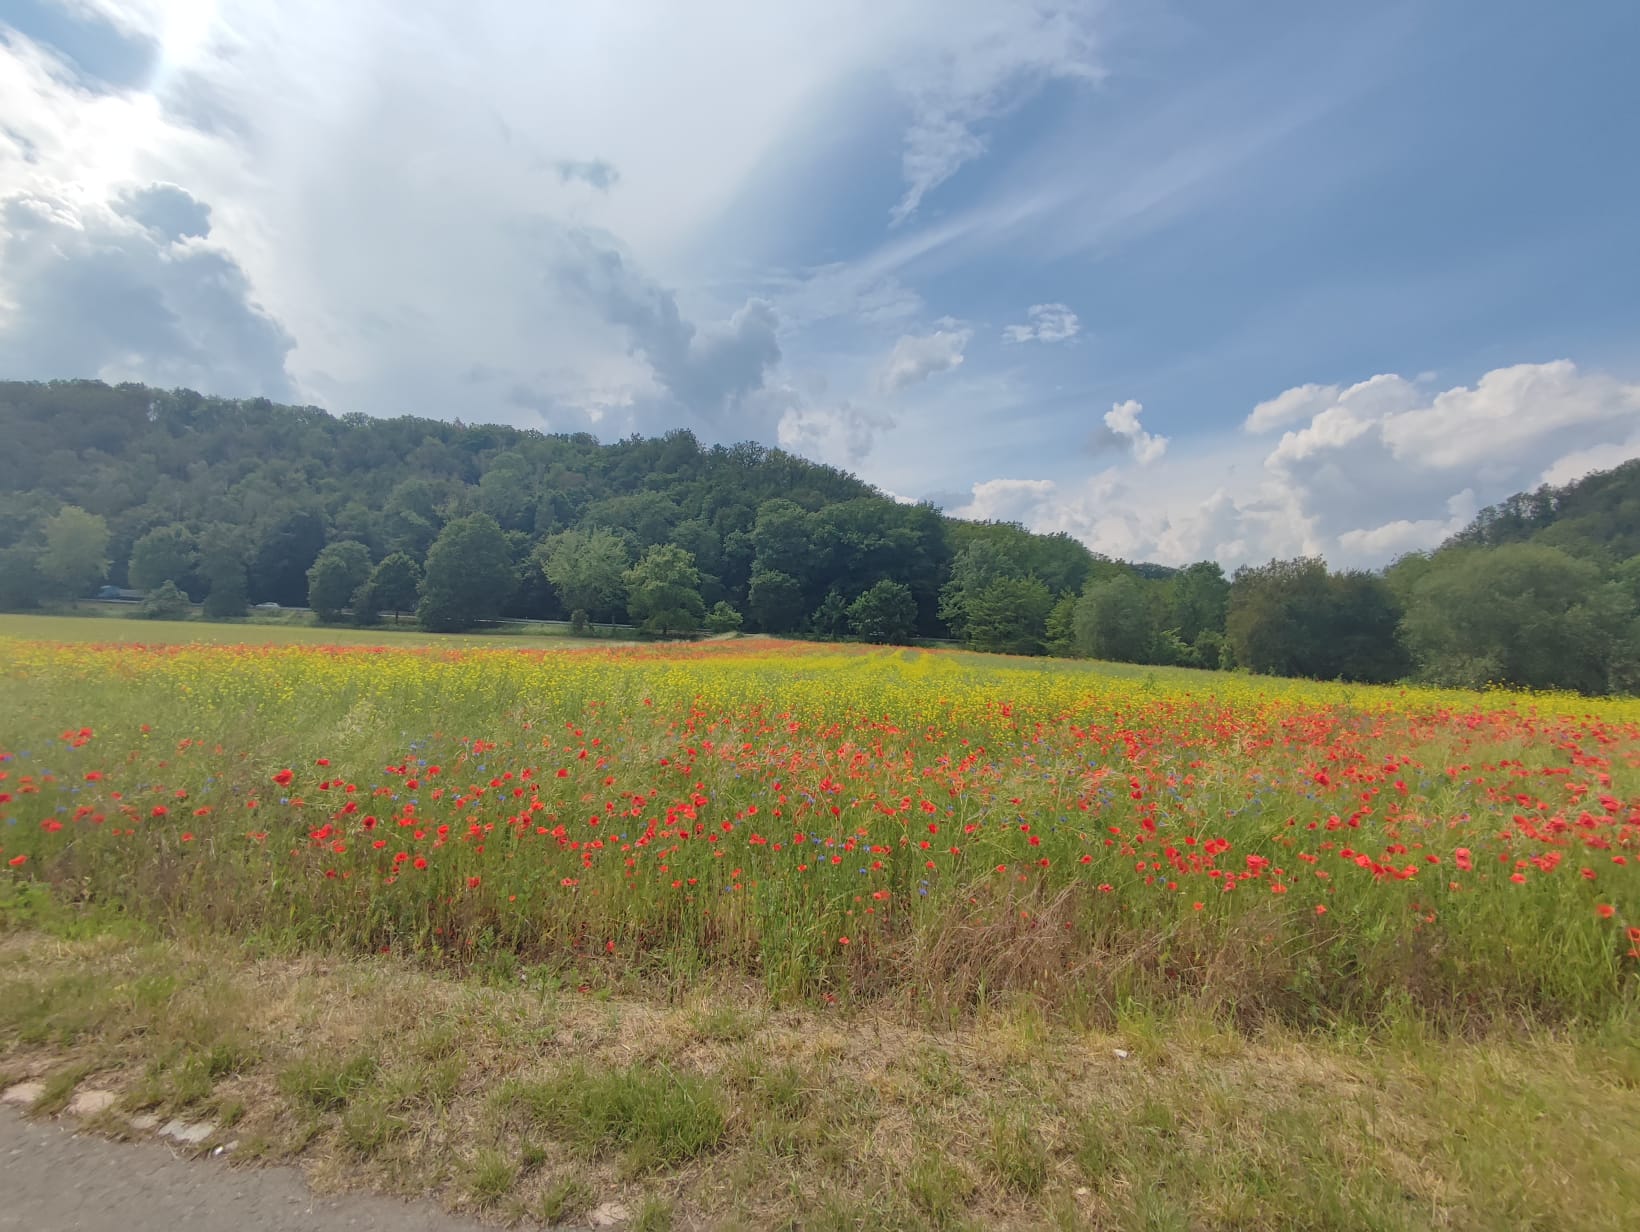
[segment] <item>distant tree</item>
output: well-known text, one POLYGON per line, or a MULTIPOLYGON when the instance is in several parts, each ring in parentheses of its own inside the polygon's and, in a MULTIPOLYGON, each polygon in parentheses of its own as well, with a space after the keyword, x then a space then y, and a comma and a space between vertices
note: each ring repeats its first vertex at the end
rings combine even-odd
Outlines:
POLYGON ((194 535, 183 525, 171 524, 154 528, 137 540, 133 546, 128 568, 128 579, 131 587, 146 591, 153 590, 169 580, 181 588, 192 577, 198 560, 197 544, 194 535))
POLYGON ((966 642, 971 647, 984 651, 1022 655, 1042 654, 1045 648, 1047 619, 1055 600, 1046 585, 1036 578, 1002 577, 964 600, 966 642))
POLYGON ((246 611, 248 590, 247 571, 243 551, 235 535, 221 528, 214 528, 201 542, 199 571, 206 588, 203 610, 205 616, 212 619, 231 619, 243 617, 246 611))
POLYGON ((350 606, 354 596, 371 579, 372 567, 368 547, 355 541, 342 541, 327 545, 320 553, 308 571, 308 605, 322 622, 331 623, 341 620, 345 608, 350 606))
POLYGON ((490 515, 505 530, 526 529, 534 525, 536 505, 536 484, 527 462, 517 454, 502 454, 482 477, 477 487, 477 503, 479 511, 490 515))
POLYGON ((626 545, 621 536, 608 529, 570 530, 554 536, 537 549, 534 558, 538 567, 554 588, 565 610, 586 612, 590 618, 611 619, 624 602, 625 594, 624 574, 631 564, 626 545))
POLYGON ((772 633, 789 633, 797 630, 802 622, 805 602, 802 586, 796 578, 787 573, 758 567, 751 576, 748 598, 748 613, 760 630, 772 633))
POLYGON ((376 565, 368 584, 369 593, 367 604, 376 611, 391 611, 396 621, 403 612, 411 610, 416 606, 422 575, 421 566, 414 558, 403 552, 396 552, 386 557, 376 565))
POLYGON ((816 635, 823 637, 839 637, 849 632, 849 605, 838 590, 831 589, 810 618, 810 625, 816 635))
POLYGON ((705 627, 710 631, 717 634, 736 632, 741 628, 743 621, 741 614, 725 601, 718 601, 705 616, 705 627))
POLYGON ((1590 694, 1635 687, 1636 608, 1620 584, 1604 581, 1597 565, 1535 542, 1506 542, 1484 550, 1442 550, 1414 587, 1402 628, 1426 680, 1469 687, 1498 683, 1533 688, 1566 688, 1590 694))
POLYGON ((259 538, 254 540, 254 549, 249 566, 249 589, 257 602, 272 601, 288 607, 302 607, 306 601, 308 588, 307 572, 325 545, 326 531, 323 515, 312 509, 294 509, 266 524, 259 538))
POLYGON ((1167 605, 1167 624, 1187 643, 1195 644, 1203 631, 1224 632, 1230 585, 1218 563, 1205 561, 1193 564, 1181 570, 1164 583, 1167 605))
POLYGON ((1146 584, 1132 573, 1123 573, 1107 580, 1090 582, 1076 605, 1073 615, 1074 644, 1079 654, 1108 661, 1145 663, 1151 661, 1157 632, 1153 611, 1145 591, 1146 584))
POLYGON ((1045 625, 1045 648, 1048 654, 1059 656, 1072 656, 1076 654, 1075 615, 1078 597, 1075 593, 1067 592, 1058 598, 1049 612, 1045 625))
POLYGON ((44 548, 38 559, 38 571, 52 597, 75 598, 90 595, 106 576, 110 562, 108 557, 109 529, 104 519, 77 506, 67 505, 44 523, 44 548))
POLYGON ((813 563, 813 538, 810 516, 805 509, 788 499, 776 498, 765 502, 759 507, 751 535, 755 554, 753 567, 754 571, 782 573, 801 581, 813 563))
POLYGON ((1398 631, 1404 610, 1391 585, 1380 575, 1358 571, 1347 571, 1328 578, 1330 612, 1315 674, 1323 678, 1376 683, 1390 682, 1404 677, 1413 666, 1398 631))
POLYGON ((138 610, 140 618, 172 621, 185 619, 191 614, 191 606, 188 596, 179 589, 173 581, 165 580, 159 586, 150 588, 138 610))
POLYGON ((909 586, 885 579, 874 584, 849 605, 848 612, 850 626, 855 634, 867 642, 905 644, 914 639, 918 614, 915 600, 909 586))
POLYGON ((475 514, 447 523, 429 550, 421 585, 417 617, 424 629, 436 632, 457 632, 498 617, 515 583, 512 556, 506 537, 494 519, 485 514, 475 514))
POLYGON ((691 632, 699 627, 704 607, 698 588, 698 574, 691 556, 682 549, 670 544, 652 546, 625 575, 628 610, 633 621, 645 630, 666 636, 676 632, 691 632))
POLYGON ((1023 572, 1002 546, 990 539, 978 539, 963 547, 953 559, 949 579, 940 591, 938 616, 959 640, 967 638, 971 606, 980 594, 997 581, 1022 577, 1023 572))
POLYGON ((23 543, 0 549, 0 608, 12 610, 37 607, 46 592, 46 584, 40 575, 38 566, 40 551, 34 546, 23 543))
POLYGON ((1332 602, 1325 563, 1318 557, 1273 561, 1265 565, 1238 569, 1233 577, 1227 611, 1226 636, 1238 664, 1261 674, 1318 677, 1326 671, 1325 644, 1332 615, 1332 602))

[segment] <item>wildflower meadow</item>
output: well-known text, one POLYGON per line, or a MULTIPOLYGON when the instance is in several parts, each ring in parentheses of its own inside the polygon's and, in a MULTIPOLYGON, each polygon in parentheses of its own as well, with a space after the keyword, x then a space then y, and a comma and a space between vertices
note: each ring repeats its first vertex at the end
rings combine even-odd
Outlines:
POLYGON ((178 932, 227 933, 290 949, 402 955, 419 962, 488 968, 541 965, 591 979, 674 986, 713 976, 760 984, 774 1005, 895 1003, 945 1019, 1020 993, 1073 1020, 1112 1020, 1127 1006, 1197 1005, 1238 1023, 1373 1024, 1407 1011, 1436 1023, 1602 1021, 1629 1009, 1640 981, 1640 703, 1579 698, 1341 686, 1230 675, 753 640, 563 651, 0 642, 0 879, 178 932))

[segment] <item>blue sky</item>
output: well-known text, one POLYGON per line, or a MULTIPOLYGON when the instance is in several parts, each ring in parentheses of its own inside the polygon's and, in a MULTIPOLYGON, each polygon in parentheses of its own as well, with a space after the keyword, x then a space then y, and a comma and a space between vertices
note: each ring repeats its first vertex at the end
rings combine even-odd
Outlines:
POLYGON ((248 0, 0 0, 0 375, 137 379, 384 414, 410 413, 614 435, 689 426, 706 440, 758 439, 847 467, 899 496, 1073 534, 1109 554, 1179 563, 1319 552, 1339 564, 1372 565, 1438 541, 1486 502, 1640 454, 1640 74, 1640 7, 1623 0, 1355 5, 937 0, 569 7, 248 0))

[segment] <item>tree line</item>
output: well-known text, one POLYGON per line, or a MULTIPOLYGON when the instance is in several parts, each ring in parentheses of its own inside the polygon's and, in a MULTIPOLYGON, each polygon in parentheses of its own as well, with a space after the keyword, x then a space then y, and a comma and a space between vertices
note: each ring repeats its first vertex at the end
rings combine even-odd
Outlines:
POLYGON ((704 447, 688 431, 602 444, 594 437, 410 418, 384 419, 100 382, 0 383, 0 434, 16 444, 14 464, 0 471, 0 607, 18 609, 86 596, 105 583, 142 592, 147 614, 176 616, 201 601, 207 616, 231 619, 257 603, 312 608, 321 620, 365 623, 412 612, 425 629, 453 632, 504 617, 566 619, 579 626, 626 620, 663 636, 705 629, 889 642, 951 638, 972 649, 1024 655, 1060 655, 1371 682, 1407 679, 1619 692, 1640 688, 1640 464, 1504 501, 1436 552, 1405 557, 1384 571, 1331 571, 1321 559, 1274 561, 1227 574, 1211 561, 1178 569, 1106 559, 1065 535, 1034 535, 1018 525, 954 520, 930 505, 896 502, 848 473, 754 444, 704 447))

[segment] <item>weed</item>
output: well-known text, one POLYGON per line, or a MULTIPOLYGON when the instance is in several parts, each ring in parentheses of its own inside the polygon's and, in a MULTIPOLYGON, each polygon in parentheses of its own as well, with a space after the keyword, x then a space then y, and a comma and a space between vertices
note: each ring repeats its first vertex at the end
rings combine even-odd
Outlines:
POLYGON ((725 1100, 716 1081, 691 1074, 639 1066, 596 1072, 579 1063, 554 1078, 534 1083, 516 1083, 503 1090, 503 1100, 527 1113, 535 1123, 584 1150, 612 1144, 627 1147, 655 1163, 674 1164, 716 1148, 726 1131, 725 1100))
POLYGON ((375 1057, 365 1052, 345 1059, 314 1056, 304 1057, 283 1070, 279 1076, 279 1085, 282 1092, 302 1106, 314 1112, 335 1111, 346 1107, 350 1100, 376 1077, 379 1066, 375 1057))
POLYGON ((631 1223, 631 1232, 669 1232, 673 1225, 674 1205, 670 1200, 652 1194, 644 1199, 631 1223))
POLYGON ((576 1176, 564 1176, 553 1182, 540 1196, 535 1204, 533 1213, 540 1222, 549 1226, 569 1222, 591 1209, 595 1201, 594 1192, 584 1180, 576 1176))
POLYGON ((495 1149, 484 1149, 479 1152, 469 1165, 465 1187, 470 1198, 479 1206, 491 1206, 511 1191, 517 1179, 518 1168, 506 1155, 495 1149))
POLYGON ((1020 1195, 1033 1196, 1040 1192, 1047 1179, 1050 1161, 1048 1154, 1031 1119, 1016 1110, 993 1112, 990 1118, 987 1161, 992 1171, 1007 1191, 1020 1195))

